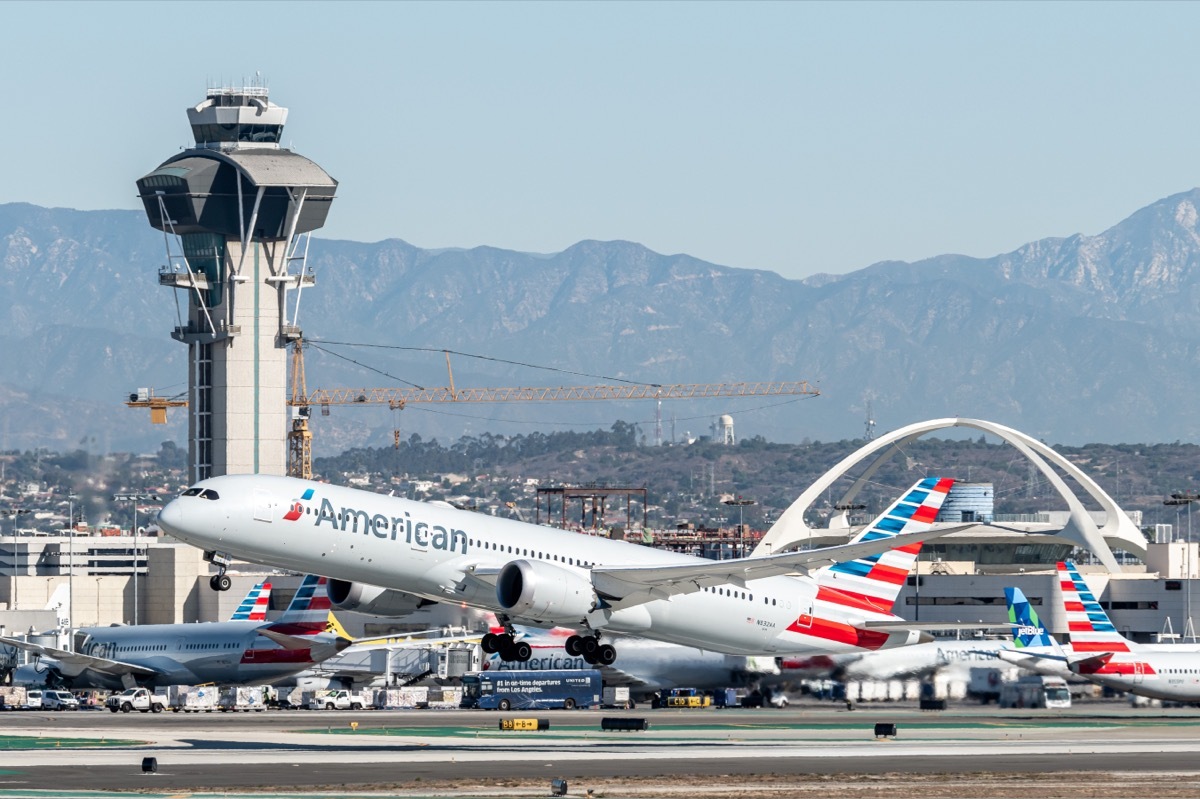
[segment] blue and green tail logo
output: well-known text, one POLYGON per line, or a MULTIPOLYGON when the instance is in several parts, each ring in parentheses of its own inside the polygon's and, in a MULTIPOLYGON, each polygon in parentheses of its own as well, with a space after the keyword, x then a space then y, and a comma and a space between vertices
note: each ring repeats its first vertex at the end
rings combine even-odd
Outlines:
POLYGON ((1015 587, 1010 587, 1005 589, 1009 620, 1013 627, 1013 638, 1016 648, 1022 648, 1036 646, 1053 646, 1053 640, 1041 623, 1037 614, 1021 590, 1015 587))

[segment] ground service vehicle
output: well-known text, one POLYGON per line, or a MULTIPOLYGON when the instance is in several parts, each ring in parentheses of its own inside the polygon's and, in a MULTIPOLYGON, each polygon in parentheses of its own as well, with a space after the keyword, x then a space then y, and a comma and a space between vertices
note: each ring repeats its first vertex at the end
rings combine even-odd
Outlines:
POLYGON ((1000 688, 999 705, 1003 708, 1070 708, 1071 698, 1067 683, 1063 678, 1054 676, 1027 675, 1021 677, 1018 681, 1006 683, 1000 688))
POLYGON ((39 710, 44 709, 43 702, 45 691, 41 689, 31 689, 26 692, 24 701, 20 704, 20 708, 24 710, 39 710))
POLYGON ((128 713, 134 710, 158 713, 164 710, 168 703, 166 696, 155 695, 147 688, 132 688, 109 697, 105 705, 112 713, 121 712, 128 713))
POLYGON ((711 707, 713 703, 712 696, 694 688, 673 688, 662 695, 657 704, 651 704, 655 707, 681 707, 694 708, 711 707))
POLYGON ((319 694, 311 699, 308 705, 309 709, 348 710, 360 710, 368 704, 364 696, 360 694, 346 690, 336 690, 319 694))
POLYGON ((62 690, 44 690, 42 698, 42 709, 49 710, 79 710, 80 704, 76 697, 68 691, 62 690))
POLYGON ((515 709, 537 709, 591 707, 600 703, 602 696, 602 679, 599 670, 583 670, 521 671, 488 671, 463 675, 463 697, 459 707, 506 710, 515 709))

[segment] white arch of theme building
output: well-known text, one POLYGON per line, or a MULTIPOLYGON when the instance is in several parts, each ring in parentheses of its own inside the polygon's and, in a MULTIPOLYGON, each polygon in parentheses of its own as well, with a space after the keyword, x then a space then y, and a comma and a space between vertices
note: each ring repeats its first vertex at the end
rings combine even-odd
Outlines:
MULTIPOLYGON (((804 520, 804 514, 825 492, 831 485, 864 460, 876 457, 835 505, 849 505, 881 466, 911 442, 931 432, 953 427, 973 428, 998 437, 1015 448, 1037 467, 1069 507, 1069 522, 1057 535, 1091 551, 1113 573, 1120 569, 1109 544, 1144 557, 1147 543, 1138 529, 1106 492, 1081 470, 1042 442, 1011 428, 988 421, 966 418, 943 418, 910 425, 871 441, 841 461, 809 487, 780 517, 760 542, 753 554, 778 553, 798 546, 814 536, 827 535, 829 531, 810 528, 804 520), (1069 476, 1093 498, 1105 512, 1106 522, 1100 527, 1050 463, 1056 466, 1069 476)), ((849 529, 848 511, 844 510, 830 519, 829 530, 849 529)))

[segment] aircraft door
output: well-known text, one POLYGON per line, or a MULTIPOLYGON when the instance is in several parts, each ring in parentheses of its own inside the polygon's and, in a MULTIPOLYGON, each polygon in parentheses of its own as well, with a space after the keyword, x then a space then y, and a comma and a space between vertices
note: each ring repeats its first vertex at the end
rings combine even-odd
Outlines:
POLYGON ((1139 684, 1143 682, 1145 673, 1145 663, 1140 661, 1135 661, 1133 665, 1133 684, 1139 684))
POLYGON ((254 520, 270 523, 272 519, 271 513, 273 505, 269 493, 262 490, 254 490, 254 520))

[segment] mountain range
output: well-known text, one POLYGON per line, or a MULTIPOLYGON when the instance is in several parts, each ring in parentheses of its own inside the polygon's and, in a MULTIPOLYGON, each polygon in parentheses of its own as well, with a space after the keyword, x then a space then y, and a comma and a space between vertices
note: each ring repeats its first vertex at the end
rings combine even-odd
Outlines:
MULTIPOLYGON (((583 241, 557 254, 531 254, 491 248, 424 250, 395 239, 372 243, 314 239, 308 252, 317 287, 304 291, 300 322, 314 346, 307 351, 308 387, 446 385, 444 350, 452 350, 456 386, 579 385, 629 380, 641 383, 808 380, 822 395, 807 399, 767 397, 663 403, 664 436, 705 433, 716 414, 733 414, 737 434, 778 441, 833 440, 862 436, 869 406, 881 431, 928 418, 959 415, 999 421, 1052 443, 1196 441, 1200 422, 1190 415, 1192 397, 1200 391, 1197 306, 1200 283, 1200 188, 1159 200, 1098 235, 1043 239, 989 259, 946 254, 914 263, 884 261, 847 274, 788 280, 772 272, 711 264, 686 255, 662 255, 630 242, 583 241)), ((157 285, 157 268, 166 262, 164 241, 139 211, 87 211, 0 204, 0 348, 0 449, 156 450, 162 439, 184 440, 184 413, 177 409, 164 429, 122 404, 132 389, 151 385, 162 396, 184 391, 187 348, 168 337, 177 320, 174 292, 157 285)), ((413 406, 398 414, 382 409, 339 409, 314 421, 318 453, 356 445, 390 443, 392 430, 445 440, 459 436, 634 422, 652 439, 655 408, 643 403, 413 406)))

